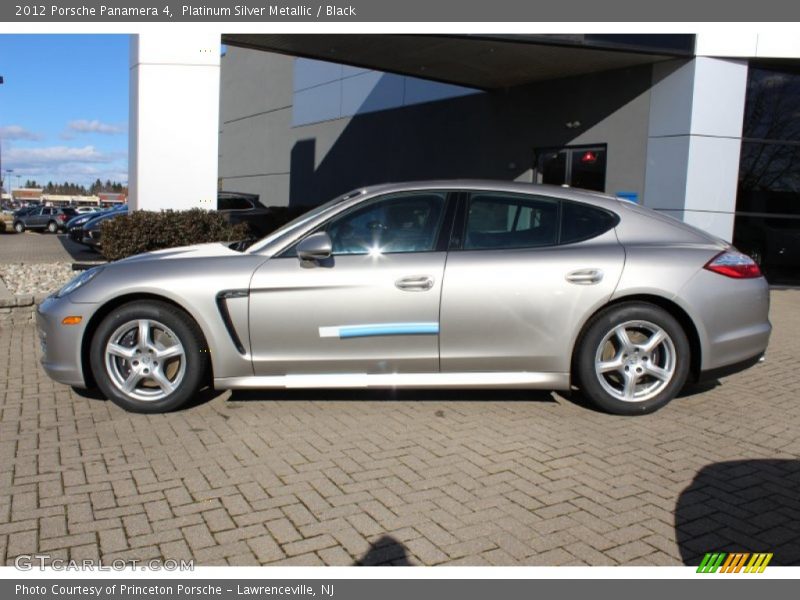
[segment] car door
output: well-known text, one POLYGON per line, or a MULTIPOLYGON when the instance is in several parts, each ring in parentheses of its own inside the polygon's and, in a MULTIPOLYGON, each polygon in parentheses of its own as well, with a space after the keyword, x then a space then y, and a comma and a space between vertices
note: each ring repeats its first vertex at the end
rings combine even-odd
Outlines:
POLYGON ((297 258, 293 248, 267 261, 255 272, 251 282, 249 323, 254 371, 256 375, 327 374, 373 374, 423 372, 437 372, 439 368, 439 306, 446 253, 445 230, 451 218, 447 208, 452 205, 449 192, 436 190, 389 194, 363 202, 334 217, 317 230, 326 230, 332 241, 332 257, 310 264, 297 258))
POLYGON ((33 212, 31 217, 29 219, 29 223, 25 226, 32 228, 40 228, 46 226, 47 221, 49 217, 50 211, 51 209, 47 207, 43 207, 33 212))
POLYGON ((440 338, 442 372, 569 372, 571 347, 577 330, 586 317, 609 299, 620 277, 624 262, 624 251, 613 230, 618 218, 608 211, 580 203, 541 196, 488 192, 471 192, 464 198, 456 226, 452 249, 448 257, 442 296, 440 338))

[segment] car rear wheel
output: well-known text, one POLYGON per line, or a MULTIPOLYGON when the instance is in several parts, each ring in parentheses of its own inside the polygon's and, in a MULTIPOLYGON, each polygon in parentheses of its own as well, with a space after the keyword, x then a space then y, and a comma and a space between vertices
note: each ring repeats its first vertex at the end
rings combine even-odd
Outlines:
POLYGON ((58 229, 58 224, 54 221, 50 221, 47 226, 47 231, 50 233, 57 233, 58 229))
POLYGON ((19 222, 14 223, 14 230, 18 233, 23 233, 25 230, 25 226, 22 222, 18 221, 19 222))
POLYGON ((666 405, 682 388, 688 376, 690 361, 690 345, 681 324, 664 309, 648 303, 632 302, 613 306, 600 312, 590 323, 581 340, 577 358, 578 382, 584 394, 599 408, 614 414, 630 415, 650 413, 666 405))
POLYGON ((155 301, 142 301, 126 304, 112 311, 101 323, 93 337, 91 347, 91 367, 98 386, 109 399, 128 411, 144 413, 160 413, 177 409, 195 395, 204 380, 208 365, 208 353, 202 334, 197 325, 186 313, 166 303, 155 301))

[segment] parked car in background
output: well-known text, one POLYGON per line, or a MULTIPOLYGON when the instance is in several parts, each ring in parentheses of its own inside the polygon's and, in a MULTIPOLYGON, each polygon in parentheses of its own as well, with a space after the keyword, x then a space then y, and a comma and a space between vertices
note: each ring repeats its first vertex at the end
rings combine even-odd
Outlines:
POLYGON ((7 212, 3 211, 0 215, 0 221, 2 221, 2 225, 0 225, 0 232, 12 231, 13 221, 13 212, 7 212))
POLYGON ((768 285, 754 261, 721 239, 662 214, 613 197, 558 187, 506 182, 456 180, 377 186, 355 191, 318 207, 244 250, 236 243, 212 243, 140 254, 83 272, 39 306, 37 314, 45 371, 55 380, 78 388, 97 386, 107 398, 128 410, 153 413, 173 410, 187 403, 206 384, 219 389, 333 387, 515 388, 565 390, 577 386, 586 398, 607 412, 630 415, 652 412, 667 404, 690 381, 718 378, 756 364, 764 354, 770 335, 768 285))
POLYGON ((114 208, 99 214, 86 222, 80 227, 81 243, 93 249, 98 249, 102 244, 102 224, 106 221, 128 213, 127 205, 114 208))
POLYGON ((72 240, 79 243, 83 243, 84 232, 83 227, 91 221, 101 217, 112 212, 127 209, 127 205, 120 205, 111 208, 101 209, 91 213, 77 215, 67 223, 66 229, 69 236, 72 240))
POLYGON ((69 219, 75 216, 75 209, 68 207, 61 208, 57 207, 38 207, 23 214, 15 215, 13 227, 17 233, 21 233, 28 229, 35 230, 45 230, 51 233, 55 233, 66 228, 66 224, 69 219))
POLYGON ((75 242, 82 243, 82 237, 83 235, 82 228, 87 222, 104 214, 108 209, 91 212, 90 213, 78 214, 67 222, 66 227, 66 231, 70 238, 75 242))
POLYGON ((261 204, 258 195, 246 193, 219 191, 217 197, 217 211, 221 214, 232 224, 245 223, 254 237, 262 237, 267 233, 266 224, 270 213, 270 209, 261 204))
POLYGON ((88 214, 95 213, 99 212, 103 210, 101 207, 95 206, 79 206, 75 208, 76 214, 88 214))
POLYGON ((16 209, 13 213, 13 217, 20 217, 29 214, 34 211, 40 208, 39 206, 27 206, 16 209))

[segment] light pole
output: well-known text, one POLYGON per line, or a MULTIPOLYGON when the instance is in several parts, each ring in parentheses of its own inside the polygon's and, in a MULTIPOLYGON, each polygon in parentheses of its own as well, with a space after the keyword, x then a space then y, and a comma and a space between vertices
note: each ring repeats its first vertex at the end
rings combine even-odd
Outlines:
MULTIPOLYGON (((0 137, 0 178, 2 175, 2 140, 0 137)), ((0 192, 2 192, 4 180, 0 180, 0 192)), ((4 82, 3 76, 0 76, 0 84, 3 84, 4 82)))

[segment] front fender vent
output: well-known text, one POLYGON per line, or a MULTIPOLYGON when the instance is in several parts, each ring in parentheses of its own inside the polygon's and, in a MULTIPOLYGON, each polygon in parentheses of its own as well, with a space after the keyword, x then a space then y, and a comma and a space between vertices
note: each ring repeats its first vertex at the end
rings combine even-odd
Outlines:
POLYGON ((227 303, 227 300, 231 298, 240 298, 249 296, 249 290, 225 290, 218 293, 216 297, 216 303, 222 319, 230 338, 238 352, 243 355, 245 354, 245 349, 233 325, 227 303))

